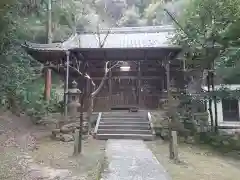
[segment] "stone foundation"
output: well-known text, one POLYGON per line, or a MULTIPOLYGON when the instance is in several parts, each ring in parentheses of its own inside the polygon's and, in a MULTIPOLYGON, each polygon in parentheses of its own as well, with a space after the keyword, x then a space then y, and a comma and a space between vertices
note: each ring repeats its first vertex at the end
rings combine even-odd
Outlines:
MULTIPOLYGON (((80 123, 78 122, 70 122, 72 123, 67 123, 63 125, 59 128, 55 129, 52 130, 52 137, 53 139, 61 141, 66 142, 74 141, 74 135, 76 130, 79 129, 80 129, 80 123)), ((86 122, 83 122, 83 129, 82 127, 83 133, 82 131, 83 136, 88 134, 88 122, 84 121, 86 122)))

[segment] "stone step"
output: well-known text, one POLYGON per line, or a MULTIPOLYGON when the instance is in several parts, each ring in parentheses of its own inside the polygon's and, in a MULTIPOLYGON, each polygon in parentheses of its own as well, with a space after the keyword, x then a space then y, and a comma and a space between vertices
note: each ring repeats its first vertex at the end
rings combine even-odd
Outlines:
POLYGON ((115 110, 117 111, 104 112, 104 114, 118 114, 122 113, 129 114, 145 114, 148 112, 141 110, 137 112, 129 112, 129 110, 115 110))
POLYGON ((115 119, 120 118, 120 119, 124 118, 128 118, 141 119, 147 119, 147 117, 145 116, 126 116, 122 115, 116 116, 112 116, 108 115, 110 116, 102 115, 101 119, 102 118, 114 118, 115 119))
POLYGON ((119 113, 103 113, 102 116, 105 117, 143 117, 148 115, 145 113, 129 113, 121 112, 119 113))
POLYGON ((96 139, 102 140, 115 139, 128 139, 137 140, 135 139, 150 141, 154 139, 154 136, 149 134, 97 134, 96 137, 96 139))
POLYGON ((102 122, 101 120, 99 125, 134 125, 132 126, 139 125, 149 125, 149 122, 136 122, 122 121, 110 121, 106 122, 104 121, 102 122))
POLYGON ((152 134, 152 131, 150 130, 146 130, 130 129, 100 129, 96 132, 100 134, 152 134))
POLYGON ((152 133, 150 124, 147 118, 147 114, 145 111, 137 112, 125 112, 127 111, 121 112, 115 112, 103 113, 101 117, 101 119, 99 123, 97 132, 95 137, 98 139, 102 140, 113 139, 130 139, 149 140, 153 140, 154 137, 152 133))
POLYGON ((101 119, 100 123, 101 122, 108 123, 112 123, 110 122, 115 123, 117 122, 122 123, 130 123, 128 122, 135 123, 139 123, 137 122, 142 123, 149 123, 149 121, 148 120, 140 119, 142 120, 138 119, 120 119, 122 120, 116 119, 101 119))
POLYGON ((124 120, 128 121, 129 119, 129 121, 133 120, 136 121, 134 120, 144 121, 148 121, 147 118, 141 117, 136 118, 134 117, 101 117, 101 120, 114 120, 118 121, 119 119, 119 121, 124 120))
POLYGON ((121 111, 123 112, 114 112, 110 113, 104 112, 103 115, 130 115, 131 116, 133 115, 140 116, 148 114, 145 112, 127 112, 121 111))
POLYGON ((113 124, 109 125, 103 124, 99 124, 98 129, 126 129, 130 130, 128 129, 141 130, 150 130, 151 128, 149 124, 137 125, 122 124, 120 125, 113 124))

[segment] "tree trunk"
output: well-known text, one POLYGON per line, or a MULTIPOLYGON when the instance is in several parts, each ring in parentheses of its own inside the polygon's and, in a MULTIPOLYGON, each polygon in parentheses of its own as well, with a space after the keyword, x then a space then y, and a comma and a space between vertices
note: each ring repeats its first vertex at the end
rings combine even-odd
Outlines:
POLYGON ((88 127, 88 135, 90 135, 90 132, 92 127, 91 120, 92 113, 93 111, 94 99, 90 94, 88 101, 89 105, 88 103, 87 115, 88 127))
POLYGON ((169 153, 170 159, 173 159, 174 158, 173 147, 173 141, 171 132, 172 130, 171 126, 172 122, 172 116, 173 118, 171 111, 172 101, 172 97, 170 83, 170 62, 167 62, 166 66, 165 64, 166 74, 167 87, 168 103, 168 109, 169 125, 168 123, 169 129, 169 153))
POLYGON ((214 124, 214 129, 217 134, 218 130, 218 119, 217 104, 217 98, 215 94, 215 90, 214 79, 214 74, 212 71, 211 76, 211 80, 212 92, 214 93, 213 97, 214 105, 214 113, 215 117, 214 124))
POLYGON ((105 67, 105 73, 102 79, 100 84, 97 89, 90 94, 89 99, 89 106, 87 112, 88 128, 88 134, 90 134, 91 126, 91 122, 90 122, 93 110, 94 103, 94 99, 101 90, 104 85, 105 80, 107 79, 107 75, 110 69, 107 68, 108 64, 108 62, 106 62, 105 67))
MULTIPOLYGON (((210 96, 208 101, 209 107, 208 108, 210 117, 211 125, 211 130, 213 130, 213 120, 212 105, 212 100, 210 96)), ((211 85, 210 87, 211 77, 210 72, 208 72, 207 81, 208 91, 208 95, 210 95, 211 89, 210 91, 211 85)))

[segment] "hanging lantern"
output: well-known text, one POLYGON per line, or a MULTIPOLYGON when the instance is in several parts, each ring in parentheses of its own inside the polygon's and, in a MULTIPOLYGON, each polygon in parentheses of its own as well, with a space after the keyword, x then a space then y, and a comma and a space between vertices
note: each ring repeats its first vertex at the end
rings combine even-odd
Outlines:
POLYGON ((121 66, 120 65, 120 70, 123 71, 129 71, 131 68, 128 63, 129 62, 123 62, 121 66))

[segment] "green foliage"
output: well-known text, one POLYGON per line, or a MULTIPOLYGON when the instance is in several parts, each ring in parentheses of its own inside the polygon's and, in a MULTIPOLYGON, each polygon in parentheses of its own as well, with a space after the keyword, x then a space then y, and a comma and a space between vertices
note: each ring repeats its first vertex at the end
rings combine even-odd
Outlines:
POLYGON ((144 12, 144 16, 147 20, 149 25, 160 25, 162 24, 161 19, 162 21, 162 17, 164 14, 163 7, 163 3, 159 1, 159 2, 154 3, 149 5, 145 10, 144 12))
POLYGON ((151 1, 147 0, 135 0, 134 3, 134 5, 138 8, 140 16, 142 16, 145 10, 149 5, 151 1))
MULTIPOLYGON (((52 98, 50 102, 45 102, 42 96, 43 92, 44 82, 41 70, 41 65, 26 54, 26 52, 22 49, 21 44, 26 40, 41 42, 46 42, 46 4, 42 1, 20 0, 19 1, 13 0, 4 1, 4 0, 0 2, 0 73, 0 104, 1 108, 6 108, 17 114, 25 112, 36 120, 48 113, 52 112, 59 111, 59 101, 55 92, 56 87, 53 84, 52 94, 52 98)), ((53 22, 54 20, 53 29, 55 40, 60 40, 68 36, 65 32, 65 29, 71 32, 71 27, 67 25, 66 21, 61 21, 62 15, 60 14, 71 14, 64 9, 60 9, 60 5, 55 2, 53 8, 53 22), (57 29, 61 29, 61 37, 56 36, 57 29)), ((59 80, 55 83, 59 85, 59 80)))
POLYGON ((140 16, 138 10, 135 6, 130 7, 132 8, 126 10, 123 15, 123 17, 119 20, 118 25, 121 26, 132 27, 141 25, 140 24, 140 16))
MULTIPOLYGON (((37 122, 39 120, 45 116, 49 113, 52 113, 61 112, 61 106, 59 102, 59 98, 57 96, 55 92, 55 88, 53 87, 51 94, 51 100, 48 102, 45 101, 42 93, 40 94, 39 95, 39 90, 35 91, 33 90, 37 90, 31 85, 26 91, 22 91, 22 93, 21 95, 23 99, 21 102, 21 107, 24 107, 24 109, 22 110, 26 111, 27 114, 33 118, 33 120, 37 122)), ((41 89, 43 92, 43 87, 41 89)), ((34 87, 38 87, 40 86, 36 86, 34 87)))
POLYGON ((167 16, 163 9, 165 8, 169 9, 177 15, 179 10, 180 12, 185 0, 173 0, 169 1, 165 0, 128 0, 124 1, 106 0, 94 0, 95 4, 97 8, 97 12, 103 17, 109 21, 111 25, 112 24, 120 26, 133 26, 156 25, 163 25, 172 23, 171 19, 167 16))
POLYGON ((215 58, 215 66, 217 70, 217 75, 221 77, 225 83, 239 83, 238 76, 239 67, 238 63, 239 51, 239 45, 240 6, 239 0, 221 0, 217 1, 211 0, 204 0, 200 1, 196 0, 192 0, 187 3, 186 10, 179 20, 182 27, 178 29, 177 34, 175 38, 177 43, 182 45, 187 48, 190 53, 190 55, 187 59, 190 64, 200 65, 201 69, 204 69, 208 67, 210 62, 212 62, 215 58))
POLYGON ((211 146, 219 151, 223 152, 240 151, 240 138, 239 134, 229 134, 225 133, 217 134, 213 132, 201 132, 203 133, 196 134, 195 137, 196 142, 203 143, 211 146))
MULTIPOLYGON (((219 151, 224 152, 240 151, 240 135, 236 133, 237 134, 229 134, 224 132, 218 133, 212 131, 212 129, 209 124, 208 119, 208 114, 204 109, 204 101, 199 99, 194 99, 190 96, 182 96, 181 98, 181 102, 178 111, 179 109, 179 118, 182 123, 183 123, 185 128, 191 131, 191 135, 193 135, 196 143, 199 143, 208 145, 219 151)), ((229 98, 229 91, 225 89, 223 89, 218 92, 223 94, 226 93, 228 98, 229 98)))

